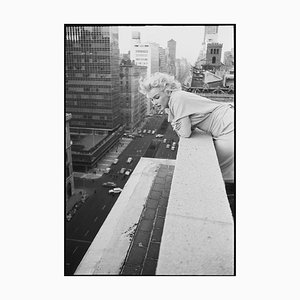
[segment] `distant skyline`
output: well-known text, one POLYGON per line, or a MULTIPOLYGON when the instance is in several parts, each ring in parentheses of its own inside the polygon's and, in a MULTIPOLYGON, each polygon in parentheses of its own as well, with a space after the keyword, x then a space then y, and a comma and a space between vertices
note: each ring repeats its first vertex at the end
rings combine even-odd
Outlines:
MULTIPOLYGON (((131 35, 132 31, 139 31, 141 34, 141 42, 155 42, 164 48, 167 48, 167 42, 171 39, 176 40, 176 58, 185 58, 193 65, 197 60, 201 47, 204 35, 204 26, 182 26, 178 25, 174 26, 151 26, 119 26, 119 43, 120 53, 129 53, 131 42, 131 35)), ((223 43, 222 55, 221 59, 223 62, 223 56, 225 51, 230 51, 234 46, 234 27, 229 25, 227 26, 219 26, 218 39, 219 43, 223 43)))

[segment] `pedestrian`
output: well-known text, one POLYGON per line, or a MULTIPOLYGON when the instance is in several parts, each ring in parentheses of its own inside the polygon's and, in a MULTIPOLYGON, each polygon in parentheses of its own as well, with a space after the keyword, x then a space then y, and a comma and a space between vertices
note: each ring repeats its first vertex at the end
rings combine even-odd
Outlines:
POLYGON ((140 92, 148 97, 159 110, 159 112, 166 111, 168 114, 168 120, 179 137, 184 138, 189 138, 195 128, 197 128, 212 136, 224 182, 234 183, 234 110, 232 104, 213 101, 209 99, 190 92, 182 91, 180 83, 174 79, 174 77, 167 74, 157 72, 144 79, 140 79, 140 92))

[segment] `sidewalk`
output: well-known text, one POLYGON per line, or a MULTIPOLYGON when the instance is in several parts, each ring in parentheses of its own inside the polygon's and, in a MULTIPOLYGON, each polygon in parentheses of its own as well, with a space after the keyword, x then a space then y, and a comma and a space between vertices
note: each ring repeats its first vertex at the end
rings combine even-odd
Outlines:
POLYGON ((85 193, 86 193, 88 198, 89 194, 90 193, 88 193, 83 189, 75 189, 74 193, 69 199, 66 203, 66 214, 68 214, 68 213, 73 207, 76 203, 80 201, 82 194, 80 194, 80 192, 85 193))

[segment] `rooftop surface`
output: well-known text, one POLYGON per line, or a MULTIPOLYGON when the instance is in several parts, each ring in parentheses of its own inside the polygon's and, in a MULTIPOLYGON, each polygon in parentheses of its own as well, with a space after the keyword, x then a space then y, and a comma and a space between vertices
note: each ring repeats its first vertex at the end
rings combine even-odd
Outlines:
POLYGON ((85 147, 82 149, 87 151, 89 150, 105 138, 107 137, 107 134, 103 134, 101 135, 88 135, 80 136, 80 139, 78 140, 73 140, 73 144, 76 145, 82 145, 85 147))

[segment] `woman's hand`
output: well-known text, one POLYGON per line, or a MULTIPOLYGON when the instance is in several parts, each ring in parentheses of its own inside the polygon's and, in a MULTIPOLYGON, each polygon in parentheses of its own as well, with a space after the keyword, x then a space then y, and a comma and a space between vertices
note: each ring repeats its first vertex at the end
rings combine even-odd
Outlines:
POLYGON ((172 122, 171 124, 173 128, 173 130, 178 131, 180 130, 181 126, 181 122, 179 121, 175 122, 172 122))
POLYGON ((178 136, 183 137, 190 137, 191 133, 191 123, 189 117, 185 117, 173 122, 172 120, 171 124, 173 128, 174 129, 178 136))

